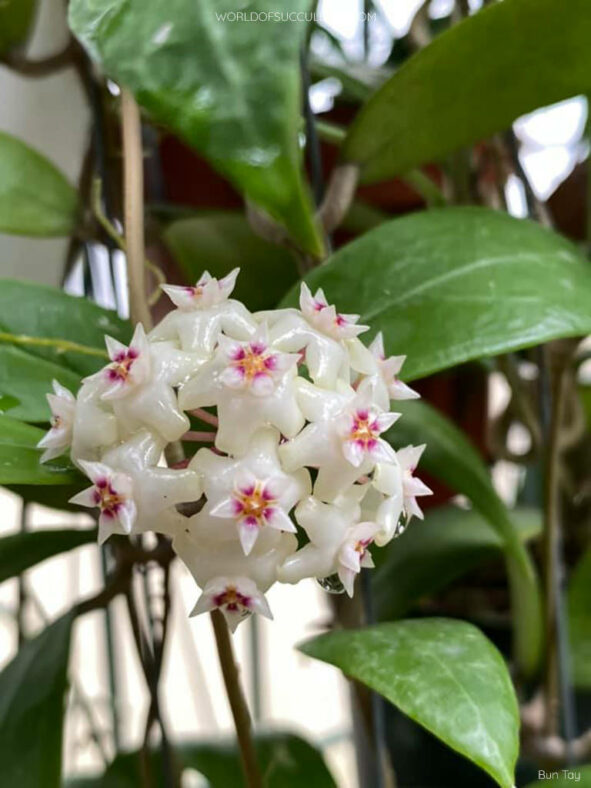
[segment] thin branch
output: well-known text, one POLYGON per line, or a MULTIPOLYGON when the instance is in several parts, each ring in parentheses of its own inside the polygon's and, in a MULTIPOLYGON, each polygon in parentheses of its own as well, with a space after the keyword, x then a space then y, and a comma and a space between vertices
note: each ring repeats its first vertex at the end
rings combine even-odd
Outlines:
POLYGON ((211 443, 215 441, 216 433, 205 431, 188 431, 181 437, 181 441, 195 442, 199 442, 203 443, 206 442, 211 443))
POLYGON ((338 166, 334 169, 330 178, 323 201, 317 212, 317 217, 324 230, 329 233, 336 229, 341 223, 348 211, 353 200, 359 179, 359 168, 357 164, 346 163, 338 166))
MULTIPOLYGON (((127 245, 124 237, 117 229, 114 224, 110 221, 102 207, 102 184, 100 178, 95 178, 92 187, 92 204, 93 214, 101 226, 118 248, 127 254, 127 245)), ((145 257, 144 264, 156 279, 157 285, 148 299, 148 306, 154 306, 162 295, 162 291, 160 285, 165 284, 167 280, 162 270, 154 263, 149 259, 145 257)))
POLYGON ((205 423, 209 424, 217 428, 219 426, 219 422, 218 417, 214 415, 205 410, 199 408, 192 410, 188 412, 205 423))
POLYGON ((146 299, 144 230, 144 218, 143 205, 144 197, 143 174, 143 155, 140 112, 133 96, 127 89, 121 89, 121 111, 123 146, 124 190, 123 194, 128 272, 130 312, 133 322, 141 322, 147 331, 152 327, 152 319, 146 299))
POLYGON ((25 335, 16 335, 5 332, 0 332, 0 342, 12 343, 18 345, 29 346, 48 347, 53 348, 58 352, 73 352, 108 359, 108 355, 106 351, 98 348, 93 348, 74 342, 66 340, 54 338, 36 337, 25 335))
POLYGON ((220 664, 228 697, 236 729, 244 774, 248 788, 262 788, 263 782, 256 758, 251 732, 251 721, 245 697, 241 686, 238 669, 235 659, 228 627, 222 613, 217 609, 212 611, 210 615, 214 631, 220 664))

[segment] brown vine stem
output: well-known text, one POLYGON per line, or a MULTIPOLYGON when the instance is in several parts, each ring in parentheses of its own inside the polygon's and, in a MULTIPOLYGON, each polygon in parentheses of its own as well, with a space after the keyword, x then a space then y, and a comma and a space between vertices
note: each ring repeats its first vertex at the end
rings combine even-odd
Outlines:
POLYGON ((235 659, 228 627, 223 615, 219 610, 215 609, 210 614, 215 636, 220 664, 237 734, 243 768, 248 788, 262 788, 263 782, 256 758, 252 737, 251 720, 247 704, 240 681, 238 668, 235 659))
POLYGON ((143 179, 143 155, 140 111, 132 93, 122 88, 121 98, 124 180, 124 216, 129 288, 130 315, 133 322, 141 322, 147 331, 152 327, 152 320, 146 297, 145 269, 144 224, 143 198, 144 194, 143 179))
POLYGON ((560 489, 560 440, 565 391, 564 362, 564 353, 561 342, 549 343, 546 349, 547 367, 549 378, 550 403, 544 469, 544 562, 546 634, 547 649, 545 675, 545 735, 556 736, 560 731, 560 697, 558 635, 558 620, 562 612, 557 607, 556 583, 561 582, 559 565, 561 530, 559 497, 560 489))

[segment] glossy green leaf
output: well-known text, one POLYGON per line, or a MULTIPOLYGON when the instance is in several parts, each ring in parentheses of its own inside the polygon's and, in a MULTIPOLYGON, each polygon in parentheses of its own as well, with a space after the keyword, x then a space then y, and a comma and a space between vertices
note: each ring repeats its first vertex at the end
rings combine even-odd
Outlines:
POLYGON ((70 235, 76 227, 78 207, 78 194, 63 175, 50 161, 15 137, 0 131, 0 232, 19 235, 46 237, 70 235))
MULTIPOLYGON (((330 302, 336 303, 340 312, 361 314, 361 322, 383 331, 388 353, 408 355, 402 375, 407 379, 418 378, 469 360, 500 354, 556 338, 591 333, 591 266, 570 242, 530 221, 515 219, 504 213, 475 207, 427 210, 387 222, 339 250, 328 262, 305 277, 311 288, 323 287, 330 302)), ((284 302, 291 305, 298 300, 294 290, 284 302)))
POLYGON ((0 413, 0 485, 67 485, 78 481, 81 477, 65 458, 59 458, 48 463, 40 464, 41 451, 35 447, 44 434, 43 430, 21 422, 5 415, 0 413))
MULTIPOLYGON (((335 783, 320 753, 303 738, 279 731, 256 735, 255 746, 258 762, 265 779, 265 788, 300 788, 304 785, 308 788, 337 788, 335 783)), ((181 770, 194 769, 206 778, 211 788, 241 788, 245 787, 239 753, 234 743, 201 741, 174 744, 174 752, 181 770)), ((140 753, 119 754, 102 776, 72 781, 71 788, 137 788, 143 783, 140 753)), ((152 773, 155 778, 153 788, 166 788, 159 753, 152 755, 152 773)))
POLYGON ((569 628, 573 679, 576 686, 587 689, 591 689, 591 549, 589 549, 580 560, 575 569, 569 582, 568 597, 569 628))
POLYGON ((427 446, 419 466, 443 481, 456 492, 468 497, 477 511, 484 516, 501 538, 507 557, 507 569, 513 609, 515 656, 521 671, 532 676, 538 668, 542 646, 542 621, 540 589, 535 567, 504 504, 493 487, 489 473, 480 455, 465 435, 447 418, 426 402, 410 401, 396 403, 396 410, 404 415, 387 435, 396 448, 409 444, 419 445, 426 442, 427 446))
POLYGON ((215 277, 223 276, 239 265, 241 270, 233 296, 242 301, 253 311, 273 308, 298 278, 297 270, 294 258, 288 251, 264 241, 252 231, 246 219, 240 214, 228 212, 213 212, 172 223, 165 231, 164 238, 191 284, 195 282, 206 269, 215 277))
POLYGON ((507 127, 519 116, 537 108, 580 94, 588 93, 591 88, 591 19, 587 0, 569 0, 566 4, 552 0, 511 0, 490 5, 438 36, 426 47, 411 57, 366 104, 351 127, 344 149, 346 159, 361 163, 363 181, 370 182, 401 174, 418 165, 439 158, 461 146, 476 142, 507 127))
POLYGON ((321 242, 314 223, 310 201, 301 178, 301 159, 298 144, 300 109, 300 53, 307 25, 293 14, 309 11, 310 0, 254 0, 246 5, 240 0, 228 0, 224 3, 184 0, 74 0, 70 4, 70 27, 96 61, 102 64, 107 74, 133 91, 141 105, 146 108, 154 120, 172 128, 209 159, 224 174, 248 197, 286 225, 304 249, 315 255, 321 251, 321 242), (292 12, 292 21, 258 23, 236 19, 236 13, 269 15, 292 12))
POLYGON ((385 697, 407 715, 457 751, 481 767, 503 788, 513 788, 513 775, 519 747, 519 717, 517 701, 508 671, 501 655, 477 628, 464 621, 434 618, 382 624, 358 630, 342 630, 325 634, 306 642, 299 647, 305 654, 337 666, 348 676, 360 681, 385 697))
MULTIPOLYGON (((84 298, 69 295, 58 289, 30 282, 5 279, 0 281, 0 331, 48 339, 67 340, 93 350, 105 351, 104 335, 108 335, 126 344, 131 337, 132 327, 130 322, 120 319, 114 311, 105 309, 84 298)), ((57 348, 25 345, 21 349, 69 368, 81 375, 90 375, 106 363, 106 359, 83 352, 72 352, 57 348)))
POLYGON ((20 403, 10 410, 10 417, 32 422, 44 422, 49 420, 50 412, 46 399, 46 394, 52 391, 52 380, 55 379, 73 392, 77 391, 80 385, 80 375, 60 365, 40 358, 11 345, 0 344, 0 389, 2 393, 16 398, 20 403))
POLYGON ((69 613, 53 623, 34 639, 25 643, 16 656, 4 669, 0 675, 0 762, 2 766, 2 785, 24 788, 60 788, 63 719, 70 640, 73 616, 69 613))
POLYGON ((551 775, 550 777, 546 776, 544 778, 528 784, 525 788, 548 788, 549 785, 552 788, 572 788, 572 786, 577 786, 577 788, 591 788, 591 766, 576 766, 566 769, 562 768, 554 769, 549 767, 544 770, 545 775, 551 775))
POLYGON ((1 0, 0 5, 0 54, 3 54, 25 43, 29 35, 35 16, 37 0, 1 0))
POLYGON ((96 529, 84 529, 66 528, 21 532, 0 537, 0 583, 23 572, 41 562, 54 556, 83 545, 95 542, 97 537, 96 529))
MULTIPOLYGON (((419 598, 432 595, 449 585, 452 581, 488 560, 501 557, 504 547, 503 540, 484 518, 474 510, 464 510, 454 506, 427 510, 425 522, 413 521, 403 535, 382 550, 373 549, 373 555, 377 568, 372 577, 373 594, 378 616, 382 621, 402 617, 419 598)), ((511 520, 521 539, 527 541, 541 534, 541 513, 533 509, 523 509, 511 512, 511 520)))

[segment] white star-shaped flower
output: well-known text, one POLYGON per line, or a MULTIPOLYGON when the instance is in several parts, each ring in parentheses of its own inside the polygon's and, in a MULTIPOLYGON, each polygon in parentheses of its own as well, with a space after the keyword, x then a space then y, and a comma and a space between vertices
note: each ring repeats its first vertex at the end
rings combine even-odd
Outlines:
POLYGON ((296 529, 288 515, 293 506, 310 492, 311 486, 309 474, 304 468, 293 474, 287 474, 282 470, 277 454, 279 435, 274 429, 264 429, 255 434, 246 455, 239 459, 219 456, 208 449, 201 449, 188 466, 202 477, 206 502, 202 510, 191 518, 191 527, 194 534, 208 539, 217 538, 226 540, 238 537, 246 556, 250 554, 263 530, 274 529, 281 532, 295 532, 296 529), (233 527, 224 529, 220 520, 230 520, 233 527))
POLYGON ((329 305, 322 289, 318 288, 314 297, 306 284, 302 282, 300 294, 300 308, 307 321, 317 330, 335 339, 350 339, 368 330, 369 326, 358 325, 359 315, 337 313, 335 305, 329 305))
POLYGON ((417 497, 433 494, 431 489, 420 480, 413 476, 421 456, 427 445, 424 444, 419 446, 409 446, 402 448, 397 451, 397 456, 400 466, 402 474, 403 500, 403 509, 408 519, 414 516, 424 520, 424 515, 416 500, 417 497))
POLYGON ((191 614, 193 616, 216 609, 220 609, 224 615, 231 631, 235 631, 239 623, 253 613, 259 614, 271 619, 273 618, 271 611, 265 596, 251 579, 247 577, 215 577, 207 583, 191 614))
POLYGON ((246 340, 255 334, 257 325, 253 317, 242 303, 229 298, 240 269, 236 268, 223 279, 217 280, 205 272, 196 285, 187 287, 167 285, 162 286, 177 308, 168 314, 150 333, 150 340, 171 340, 179 343, 184 351, 201 353, 205 358, 210 356, 222 332, 238 340, 246 340))
POLYGON ((137 508, 134 498, 133 481, 127 474, 117 472, 103 463, 95 462, 89 462, 81 460, 79 464, 93 484, 70 499, 70 503, 90 508, 99 508, 99 531, 98 540, 100 545, 111 535, 116 533, 129 535, 132 531, 137 518, 137 508))
POLYGON ((280 352, 268 341, 266 328, 263 324, 251 341, 241 343, 221 337, 214 359, 202 367, 179 391, 179 403, 184 410, 213 406, 217 406, 219 426, 215 442, 217 448, 230 454, 240 454, 246 451, 250 439, 259 428, 268 425, 276 427, 283 435, 290 437, 295 436, 304 424, 304 420, 296 401, 294 384, 297 374, 298 355, 280 352))
POLYGON ((395 459, 394 449, 379 436, 394 423, 400 414, 385 412, 374 404, 371 380, 361 385, 357 392, 348 387, 338 391, 325 391, 305 381, 301 381, 298 386, 298 401, 305 416, 311 423, 304 428, 300 434, 280 447, 280 457, 287 471, 305 465, 320 468, 313 493, 322 500, 332 501, 360 478, 370 472, 378 462, 387 462, 395 459))
POLYGON ((54 392, 46 395, 52 415, 50 422, 51 428, 39 442, 37 446, 45 450, 41 456, 40 462, 46 462, 63 454, 71 446, 76 404, 75 396, 57 381, 53 379, 52 384, 54 392))
POLYGON ((386 359, 382 334, 380 331, 368 347, 375 359, 379 384, 376 388, 376 395, 383 407, 388 407, 389 400, 407 400, 420 398, 419 394, 398 378, 398 376, 407 356, 392 356, 386 359))
POLYGON ((356 485, 332 504, 325 503, 312 496, 306 499, 296 507, 295 516, 308 535, 310 542, 294 554, 287 557, 278 571, 278 578, 281 582, 296 583, 306 577, 324 578, 337 572, 347 592, 352 596, 354 578, 363 566, 373 566, 367 549, 380 527, 377 523, 360 522, 361 510, 358 502, 365 492, 360 485, 356 485))

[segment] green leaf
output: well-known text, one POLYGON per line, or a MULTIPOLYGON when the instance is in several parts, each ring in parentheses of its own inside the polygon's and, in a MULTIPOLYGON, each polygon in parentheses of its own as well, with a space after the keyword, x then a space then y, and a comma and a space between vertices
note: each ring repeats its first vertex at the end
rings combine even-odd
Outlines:
POLYGON ((302 181, 298 137, 300 113, 300 51, 306 35, 306 22, 259 23, 220 18, 220 14, 240 12, 266 14, 309 11, 310 0, 252 0, 246 7, 241 0, 228 0, 224 3, 174 0, 72 0, 69 17, 71 28, 95 60, 101 63, 107 74, 134 92, 138 100, 155 121, 170 127, 197 149, 251 199, 290 229, 297 242, 311 254, 319 254, 323 246, 314 222, 310 201, 302 181))
POLYGON ((183 270, 190 283, 195 282, 206 268, 214 277, 224 276, 239 264, 241 271, 233 296, 244 302, 252 311, 273 308, 298 278, 294 257, 286 250, 268 243, 253 233, 246 219, 241 214, 226 212, 213 212, 204 215, 174 222, 165 231, 164 238, 183 270))
MULTIPOLYGON (((464 207, 420 212, 387 222, 339 250, 328 262, 305 277, 311 288, 323 287, 330 302, 334 302, 342 313, 361 313, 361 322, 383 331, 388 354, 408 354, 402 376, 410 380, 474 359, 505 353, 559 337, 583 335, 591 333, 591 267, 570 242, 536 224, 484 208, 464 207)), ((283 301, 290 306, 298 300, 295 290, 283 301)))
MULTIPOLYGON (((255 736, 255 746, 258 762, 265 779, 265 788, 300 788, 303 784, 308 788, 337 788, 335 783, 320 753, 310 743, 298 736, 288 733, 276 731, 255 736)), ((182 771, 186 769, 195 769, 206 778, 211 788, 241 788, 245 786, 238 749, 233 742, 201 742, 173 744, 175 755, 182 771)), ((143 784, 140 752, 119 754, 102 776, 73 782, 71 787, 106 788, 135 788, 143 784)), ((152 755, 152 773, 155 779, 153 788, 166 788, 162 776, 162 768, 159 752, 152 755)))
POLYGON ((572 788, 573 784, 579 788, 591 788, 591 766, 585 766, 581 767, 575 766, 574 768, 553 770, 549 768, 544 771, 547 774, 553 775, 528 784, 527 788, 548 788, 549 784, 552 788, 572 788))
POLYGON ((19 404, 10 410, 10 415, 16 419, 34 422, 44 422, 49 420, 50 412, 46 399, 46 394, 52 391, 52 380, 55 379, 75 394, 80 386, 80 375, 64 367, 31 354, 13 346, 0 344, 0 391, 19 400, 19 404))
POLYGON ((396 409, 404 415, 386 437, 398 448, 410 443, 416 445, 426 443, 427 447, 421 459, 420 467, 440 479, 457 492, 467 496, 477 511, 481 513, 501 537, 507 557, 507 568, 513 611, 515 656, 521 671, 527 675, 533 675, 537 669, 541 656, 543 632, 541 615, 541 598, 536 570, 513 522, 506 508, 493 487, 489 473, 480 455, 468 439, 451 421, 425 402, 396 402, 396 409))
POLYGON ((75 229, 78 211, 78 197, 76 191, 57 168, 43 156, 16 138, 4 132, 0 132, 0 232, 19 235, 46 237, 70 235, 75 229))
POLYGON ((25 43, 27 39, 34 20, 37 3, 37 0, 1 0, 0 5, 0 54, 4 54, 14 48, 25 43))
MULTIPOLYGON (((452 581, 486 561, 502 555, 504 544, 500 536, 483 517, 473 510, 464 510, 454 506, 427 510, 425 522, 413 522, 402 536, 382 550, 374 550, 373 555, 377 568, 372 577, 373 595, 379 618, 384 621, 399 618, 421 597, 432 595, 449 585, 452 581)), ((536 537, 541 533, 541 513, 533 509, 524 509, 511 512, 511 520, 523 542, 536 537)))
POLYGON ((590 607, 591 591, 591 549, 588 549, 578 563, 569 582, 568 597, 569 628, 573 679, 575 686, 586 689, 591 689, 591 611, 590 607))
POLYGON ((566 4, 548 0, 511 0, 503 3, 493 3, 435 38, 432 43, 410 58, 367 103, 351 127, 344 149, 345 158, 360 163, 364 182, 373 182, 401 174, 418 165, 439 158, 462 146, 476 142, 508 127, 517 117, 537 108, 589 91, 591 87, 591 20, 587 0, 570 0, 566 4), (524 36, 529 44, 524 52, 524 36))
POLYGON ((519 714, 514 690, 502 656, 477 628, 463 621, 433 618, 383 624, 359 630, 335 631, 307 641, 298 648, 308 655, 339 667, 346 675, 362 682, 385 697, 407 715, 451 747, 481 767, 503 788, 513 788, 513 775, 519 747, 519 714))
POLYGON ((41 429, 25 424, 0 413, 0 485, 69 485, 82 479, 81 475, 73 468, 65 458, 60 458, 44 464, 40 463, 41 451, 35 447, 45 433, 41 429))
POLYGON ((51 529, 36 531, 21 532, 0 537, 0 583, 23 572, 41 562, 56 555, 96 541, 97 535, 96 529, 83 529, 68 528, 64 529, 51 529))
POLYGON ((69 613, 53 623, 34 639, 26 643, 0 674, 0 759, 3 785, 21 788, 60 788, 63 716, 71 631, 73 615, 69 613))
MULTIPOLYGON (((71 296, 58 289, 29 282, 4 279, 0 281, 0 318, 1 330, 14 334, 70 341, 99 350, 105 350, 105 333, 127 345, 133 331, 130 322, 120 319, 114 311, 105 309, 84 298, 71 296)), ((73 370, 82 375, 91 374, 107 362, 99 357, 79 352, 64 351, 59 348, 26 345, 26 353, 37 355, 73 370)))

